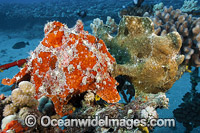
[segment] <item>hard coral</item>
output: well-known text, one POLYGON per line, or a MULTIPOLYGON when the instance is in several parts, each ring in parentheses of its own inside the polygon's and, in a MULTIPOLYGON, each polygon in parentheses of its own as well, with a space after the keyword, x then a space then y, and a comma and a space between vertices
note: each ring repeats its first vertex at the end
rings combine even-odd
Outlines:
POLYGON ((200 10, 200 7, 198 5, 198 1, 192 0, 185 0, 183 5, 182 6, 180 10, 183 12, 188 13, 190 13, 194 11, 200 10))
POLYGON ((137 92, 142 91, 148 93, 153 93, 164 92, 171 88, 173 84, 177 79, 176 77, 178 69, 179 64, 183 63, 184 55, 178 55, 182 43, 180 35, 176 32, 169 33, 165 36, 157 36, 154 32, 154 26, 152 21, 148 18, 129 16, 124 16, 121 21, 119 25, 119 29, 118 34, 114 37, 102 30, 96 30, 100 32, 96 35, 104 40, 108 47, 119 47, 125 49, 129 53, 130 57, 129 63, 121 64, 115 64, 113 73, 111 74, 114 76, 120 75, 124 75, 128 76, 134 85, 137 92))
POLYGON ((153 7, 153 12, 155 13, 157 11, 163 11, 164 5, 162 2, 161 3, 155 4, 153 7))
POLYGON ((173 112, 174 116, 178 122, 183 123, 183 125, 186 129, 185 133, 186 132, 192 132, 193 128, 196 128, 200 126, 200 112, 199 114, 200 108, 200 93, 198 93, 196 89, 191 89, 191 92, 187 92, 183 97, 182 99, 183 101, 173 112))
POLYGON ((36 108, 38 104, 38 102, 35 98, 34 100, 35 90, 35 88, 33 84, 27 81, 23 81, 19 83, 19 88, 14 89, 12 92, 11 97, 10 95, 11 99, 11 103, 7 104, 4 109, 3 115, 5 116, 12 115, 15 113, 21 108, 25 107, 36 108))
POLYGON ((188 13, 183 13, 182 11, 178 9, 174 10, 172 6, 168 8, 166 7, 165 6, 163 11, 157 11, 154 16, 150 16, 146 14, 145 17, 151 17, 151 18, 154 23, 155 28, 155 32, 154 33, 161 36, 171 32, 176 31, 181 35, 182 41, 181 54, 183 54, 185 55, 185 59, 184 64, 191 66, 199 67, 200 65, 200 49, 199 51, 200 45, 200 19, 187 14, 188 13))
POLYGON ((3 79, 2 83, 6 85, 10 85, 18 81, 22 78, 27 74, 31 74, 31 82, 35 85, 36 95, 36 99, 44 95, 50 98, 54 102, 56 112, 61 116, 65 114, 62 110, 64 104, 67 104, 73 95, 79 94, 89 90, 93 91, 103 99, 109 103, 119 102, 120 97, 116 89, 117 82, 114 78, 110 76, 115 60, 107 50, 106 46, 103 41, 98 39, 84 31, 82 22, 79 20, 74 28, 70 29, 65 25, 59 22, 50 22, 44 27, 45 37, 39 45, 33 52, 26 65, 20 72, 11 79, 3 79))
MULTIPOLYGON (((143 110, 145 110, 148 116, 148 117, 145 118, 147 123, 148 125, 150 123, 149 118, 157 119, 158 118, 156 110, 158 108, 164 108, 168 107, 168 105, 169 99, 167 98, 166 97, 165 93, 159 93, 157 94, 146 94, 135 97, 135 100, 134 100, 129 103, 125 105, 122 103, 118 103, 106 106, 107 107, 103 106, 95 105, 85 108, 81 108, 81 109, 76 111, 72 116, 68 116, 67 119, 80 119, 85 118, 83 119, 99 117, 104 119, 107 117, 110 119, 114 118, 115 119, 125 119, 127 120, 144 119, 144 117, 140 114, 143 114, 143 110)), ((81 132, 103 132, 106 127, 108 133, 111 130, 113 132, 124 132, 133 132, 136 130, 136 127, 129 127, 133 125, 130 124, 126 127, 117 127, 115 124, 115 127, 112 123, 111 125, 107 125, 91 127, 84 127, 80 128, 76 127, 65 127, 66 131, 64 132, 81 132), (128 127, 128 131, 127 130, 128 127)), ((148 127, 149 129, 153 127, 148 127)), ((65 118, 62 119, 66 119, 66 117, 65 118)))

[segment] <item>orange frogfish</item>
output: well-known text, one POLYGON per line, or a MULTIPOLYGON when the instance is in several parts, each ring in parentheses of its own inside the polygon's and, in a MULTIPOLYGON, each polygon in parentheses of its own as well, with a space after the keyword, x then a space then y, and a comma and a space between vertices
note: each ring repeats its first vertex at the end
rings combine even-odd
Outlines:
POLYGON ((117 82, 111 75, 113 68, 113 64, 117 62, 115 60, 108 51, 106 46, 103 41, 91 35, 86 31, 83 30, 83 24, 79 19, 76 24, 73 28, 68 28, 66 25, 56 21, 47 23, 44 28, 45 36, 36 49, 32 52, 30 58, 29 56, 28 61, 23 69, 11 79, 3 79, 1 84, 7 85, 11 85, 16 82, 21 81, 26 74, 29 74, 31 77, 31 81, 35 86, 37 99, 42 96, 46 96, 50 98, 53 102, 57 113, 62 116, 66 114, 62 109, 63 105, 67 104, 70 99, 74 95, 80 94, 86 91, 91 91, 95 93, 103 99, 109 103, 114 103, 119 101, 120 99, 119 93, 118 93, 116 88, 117 82))

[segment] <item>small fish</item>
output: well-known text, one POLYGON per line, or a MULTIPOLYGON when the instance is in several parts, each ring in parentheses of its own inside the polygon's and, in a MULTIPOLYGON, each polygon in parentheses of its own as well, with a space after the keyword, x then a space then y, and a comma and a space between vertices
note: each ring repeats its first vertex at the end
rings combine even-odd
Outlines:
POLYGON ((14 44, 12 48, 15 49, 19 49, 23 48, 27 45, 29 45, 29 42, 26 42, 26 43, 22 41, 23 42, 18 42, 14 44))

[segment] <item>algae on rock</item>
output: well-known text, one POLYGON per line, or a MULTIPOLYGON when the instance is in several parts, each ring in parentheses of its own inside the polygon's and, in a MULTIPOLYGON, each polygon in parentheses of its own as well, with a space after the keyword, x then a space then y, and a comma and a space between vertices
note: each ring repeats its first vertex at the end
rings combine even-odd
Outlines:
POLYGON ((134 85, 137 93, 141 92, 150 93, 166 92, 167 90, 171 88, 174 83, 177 79, 178 66, 182 63, 184 59, 184 55, 178 55, 180 49, 182 44, 181 38, 178 32, 174 32, 170 33, 165 36, 157 36, 154 32, 154 25, 150 18, 144 17, 124 16, 120 22, 118 32, 116 36, 112 36, 104 30, 106 26, 102 23, 95 27, 96 24, 95 23, 91 24, 91 28, 96 27, 96 36, 100 37, 105 42, 107 46, 113 50, 115 47, 119 47, 123 49, 126 49, 130 57, 129 61, 122 64, 115 64, 113 69, 112 76, 124 75, 128 76, 134 85))

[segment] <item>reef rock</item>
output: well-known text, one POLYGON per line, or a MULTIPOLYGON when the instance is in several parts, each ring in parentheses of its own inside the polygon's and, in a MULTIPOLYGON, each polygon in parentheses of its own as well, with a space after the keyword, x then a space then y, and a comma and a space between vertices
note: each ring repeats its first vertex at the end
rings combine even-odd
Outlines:
POLYGON ((121 75, 125 75, 129 77, 133 84, 137 92, 156 93, 160 92, 164 92, 171 88, 174 83, 177 79, 176 77, 178 69, 179 64, 183 63, 184 57, 183 55, 178 55, 180 49, 182 44, 181 38, 178 32, 173 32, 168 34, 164 36, 157 36, 154 32, 154 25, 150 18, 129 16, 124 16, 120 22, 119 27, 118 34, 114 37, 107 33, 104 29, 104 25, 99 25, 99 27, 95 27, 95 22, 90 26, 97 28, 96 31, 97 31, 96 35, 105 41, 105 42, 111 49, 116 47, 120 47, 122 49, 126 49, 130 57, 129 61, 123 64, 114 64, 114 70, 112 73, 113 76, 121 75))
POLYGON ((195 17, 186 13, 185 13, 178 9, 175 10, 171 5, 169 8, 165 7, 164 6, 163 11, 158 11, 153 15, 155 16, 151 16, 147 13, 143 15, 146 17, 150 17, 151 19, 154 23, 155 31, 154 33, 161 36, 166 35, 166 34, 171 32, 176 31, 181 35, 182 41, 182 46, 180 52, 182 54, 184 54, 185 58, 185 60, 183 64, 190 66, 189 67, 193 66, 196 67, 200 67, 200 49, 199 51, 200 45, 200 18, 195 17))

